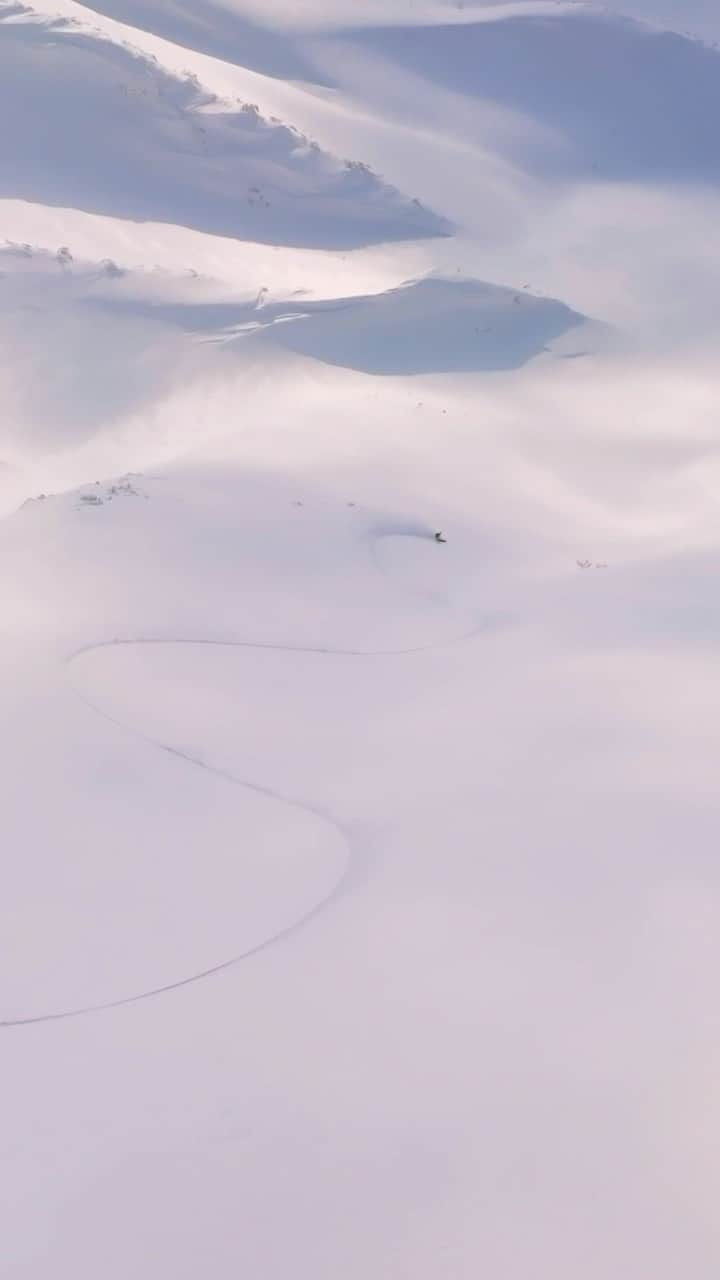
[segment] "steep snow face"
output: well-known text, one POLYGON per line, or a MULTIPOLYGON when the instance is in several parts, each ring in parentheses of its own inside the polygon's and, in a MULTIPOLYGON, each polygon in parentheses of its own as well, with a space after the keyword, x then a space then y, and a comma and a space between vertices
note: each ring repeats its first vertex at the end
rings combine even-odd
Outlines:
POLYGON ((245 16, 242 9, 218 0, 207 0, 200 6, 192 0, 100 0, 84 7, 145 31, 151 32, 172 42, 279 79, 312 81, 318 78, 312 61, 305 57, 298 41, 291 32, 267 26, 267 11, 260 11, 255 18, 245 16))
POLYGON ((0 112, 16 120, 14 130, 4 130, 0 147, 0 191, 1 195, 140 220, 166 221, 240 239, 330 248, 446 232, 445 223, 387 188, 362 165, 350 166, 323 154, 306 139, 277 122, 265 121, 251 104, 237 104, 235 109, 210 110, 214 100, 191 79, 180 80, 131 50, 74 32, 69 26, 17 21, 2 25, 0 45, 0 112))

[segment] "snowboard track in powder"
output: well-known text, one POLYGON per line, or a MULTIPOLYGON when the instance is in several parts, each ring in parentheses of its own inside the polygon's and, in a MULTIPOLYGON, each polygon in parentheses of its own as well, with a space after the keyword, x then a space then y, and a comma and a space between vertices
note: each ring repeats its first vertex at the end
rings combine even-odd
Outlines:
MULTIPOLYGON (((190 752, 147 735, 112 715, 73 685, 73 692, 88 709, 118 730, 183 763, 197 768, 236 787, 275 801, 324 823, 340 834, 345 846, 344 864, 337 879, 329 891, 293 921, 249 947, 215 964, 161 985, 110 1000, 31 1016, 0 1020, 0 1029, 67 1020, 137 1004, 201 982, 221 973, 295 935, 343 896, 355 869, 356 853, 350 828, 319 805, 289 796, 268 786, 248 780, 220 767, 212 765, 190 752)), ((408 656, 439 650, 473 639, 485 626, 478 625, 451 640, 398 649, 368 650, 299 645, 284 643, 174 636, 118 638, 85 645, 71 653, 65 660, 66 669, 83 656, 109 649, 155 646, 176 647, 182 646, 281 652, 300 654, 318 654, 369 660, 408 656)), ((412 529, 400 536, 427 536, 412 529)), ((395 530, 379 537, 398 536, 395 530)), ((377 562, 373 545, 373 559, 377 562)))

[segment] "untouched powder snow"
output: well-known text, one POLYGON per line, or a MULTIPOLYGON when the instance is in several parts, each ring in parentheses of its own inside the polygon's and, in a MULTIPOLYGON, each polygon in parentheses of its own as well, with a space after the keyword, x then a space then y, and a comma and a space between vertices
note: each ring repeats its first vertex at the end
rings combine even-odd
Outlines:
POLYGON ((611 9, 538 0, 202 0, 0 3, 0 258, 0 770, 2 805, 0 924, 0 1280, 198 1280, 528 1280, 716 1280, 718 1151, 713 976, 720 962, 717 633, 720 206, 716 120, 720 79, 711 8, 695 0, 619 0, 611 9))
POLYGON ((342 80, 344 41, 353 53, 369 51, 370 65, 377 56, 452 92, 486 100, 528 121, 526 136, 512 139, 508 152, 514 161, 544 178, 593 175, 606 182, 620 179, 649 182, 674 179, 716 183, 720 178, 720 139, 714 123, 720 111, 720 52, 661 30, 655 31, 621 17, 604 16, 582 9, 549 17, 529 15, 470 25, 370 29, 343 33, 341 45, 320 57, 320 66, 328 70, 337 62, 342 80), (546 138, 538 140, 538 126, 545 126, 546 138))

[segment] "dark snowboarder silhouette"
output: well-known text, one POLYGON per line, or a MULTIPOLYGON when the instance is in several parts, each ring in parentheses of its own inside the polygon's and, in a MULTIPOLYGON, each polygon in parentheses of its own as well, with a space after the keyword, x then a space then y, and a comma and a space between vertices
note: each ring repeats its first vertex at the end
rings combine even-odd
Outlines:
POLYGON ((442 543, 446 543, 447 539, 443 535, 441 531, 436 531, 434 534, 434 539, 438 542, 442 543))

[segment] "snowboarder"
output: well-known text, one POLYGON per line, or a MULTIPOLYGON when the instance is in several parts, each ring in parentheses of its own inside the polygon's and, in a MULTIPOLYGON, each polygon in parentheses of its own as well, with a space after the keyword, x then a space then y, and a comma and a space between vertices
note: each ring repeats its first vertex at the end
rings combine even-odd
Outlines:
POLYGON ((436 542, 442 543, 446 543, 447 539, 443 535, 441 531, 436 531, 434 534, 434 538, 436 542))

